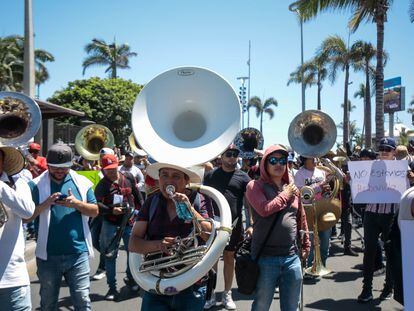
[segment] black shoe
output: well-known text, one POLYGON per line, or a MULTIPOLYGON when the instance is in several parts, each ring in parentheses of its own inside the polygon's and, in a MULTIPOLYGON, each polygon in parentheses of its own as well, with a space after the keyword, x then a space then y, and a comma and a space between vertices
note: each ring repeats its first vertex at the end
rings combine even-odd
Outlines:
POLYGON ((126 276, 126 277, 123 278, 124 281, 127 287, 132 291, 138 291, 140 288, 138 284, 136 283, 134 279, 130 279, 130 278, 126 276))
POLYGON ((105 296, 105 299, 109 301, 117 301, 119 294, 119 292, 115 289, 109 289, 109 290, 105 296))
POLYGON ((354 250, 353 251, 351 247, 347 247, 345 248, 344 249, 344 255, 352 256, 356 257, 358 256, 358 252, 357 254, 354 250))
POLYGON ((363 288, 362 292, 361 293, 358 297, 358 302, 361 303, 365 303, 371 301, 373 299, 372 290, 367 288, 363 288))
POLYGON ((390 300, 392 297, 392 292, 393 292, 391 287, 385 286, 382 291, 379 297, 381 301, 382 300, 390 300))

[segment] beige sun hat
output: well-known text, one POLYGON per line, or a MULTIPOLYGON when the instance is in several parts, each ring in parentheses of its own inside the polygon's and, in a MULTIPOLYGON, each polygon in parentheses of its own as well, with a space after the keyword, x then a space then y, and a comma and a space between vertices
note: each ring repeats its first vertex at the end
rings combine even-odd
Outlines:
POLYGON ((25 164, 25 160, 23 155, 20 151, 15 148, 7 146, 0 146, 0 150, 3 151, 4 155, 3 164, 3 170, 9 177, 18 173, 24 168, 25 164))
POLYGON ((186 168, 178 166, 173 164, 157 162, 152 164, 147 167, 146 171, 149 176, 156 180, 159 180, 159 170, 163 168, 170 168, 175 169, 184 173, 189 177, 189 182, 192 183, 201 183, 201 177, 195 172, 189 168, 186 168))

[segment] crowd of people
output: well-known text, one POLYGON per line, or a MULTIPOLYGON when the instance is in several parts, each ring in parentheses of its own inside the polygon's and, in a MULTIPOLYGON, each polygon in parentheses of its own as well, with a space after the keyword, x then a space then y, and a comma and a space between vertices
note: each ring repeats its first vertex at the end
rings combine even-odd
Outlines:
MULTIPOLYGON (((147 255, 156 252, 169 254, 178 237, 185 239, 193 229, 187 211, 195 219, 202 233, 198 242, 204 244, 212 233, 211 219, 221 216, 216 204, 207 197, 185 187, 190 183, 202 183, 221 192, 229 204, 233 225, 232 233, 223 253, 223 271, 218 271, 217 263, 211 268, 210 272, 185 290, 169 295, 148 291, 142 293, 142 310, 198 310, 209 309, 218 304, 215 292, 218 274, 222 272, 224 279, 224 290, 221 303, 226 310, 234 310, 238 307, 231 296, 235 271, 235 255, 242 240, 251 239, 251 257, 257 258, 261 273, 257 281, 252 310, 269 310, 275 291, 279 291, 281 310, 298 310, 303 279, 316 276, 303 273, 303 268, 313 266, 315 255, 313 240, 299 190, 306 185, 314 190, 316 200, 330 193, 333 173, 322 169, 317 159, 302 156, 280 144, 273 145, 262 151, 258 150, 255 159, 240 159, 240 146, 232 144, 216 159, 204 165, 204 173, 169 163, 155 163, 145 155, 127 151, 123 153, 107 147, 101 149, 98 162, 76 156, 70 146, 60 143, 50 146, 45 158, 40 155, 41 145, 31 142, 25 159, 19 150, 11 147, 0 147, 0 194, 8 219, 0 229, 0 307, 5 310, 31 310, 30 282, 24 259, 25 236, 36 239, 36 252, 37 274, 40 285, 40 306, 42 310, 57 310, 60 286, 63 277, 68 286, 74 310, 91 310, 90 281, 106 277, 108 288, 105 299, 117 302, 119 296, 116 269, 119 246, 122 241, 127 255, 131 252, 147 255), (96 273, 91 273, 89 259, 94 253, 94 247, 99 253, 99 265, 96 273), (96 180, 84 172, 96 172, 96 180), (168 191, 167 186, 174 186, 175 193, 168 191)), ((385 273, 385 282, 379 299, 391 299, 394 290, 394 298, 402 303, 401 258, 398 262, 398 228, 395 224, 399 210, 398 203, 386 204, 374 202, 364 205, 352 204, 350 185, 351 181, 346 161, 371 160, 408 160, 407 181, 414 185, 414 146, 397 146, 393 138, 382 138, 376 150, 355 148, 325 155, 339 168, 342 186, 337 198, 341 201, 341 235, 344 240, 344 256, 359 256, 351 244, 352 215, 357 214, 362 217, 364 231, 363 270, 363 288, 356 300, 362 304, 372 300, 372 281, 375 274, 385 273), (334 160, 340 158, 348 158, 342 163, 334 160)), ((318 232, 321 261, 326 266, 329 256, 331 238, 336 234, 334 226, 318 232)), ((128 261, 124 281, 131 291, 138 292, 140 288, 134 279, 128 261)), ((410 214, 414 219, 414 207, 410 214)))

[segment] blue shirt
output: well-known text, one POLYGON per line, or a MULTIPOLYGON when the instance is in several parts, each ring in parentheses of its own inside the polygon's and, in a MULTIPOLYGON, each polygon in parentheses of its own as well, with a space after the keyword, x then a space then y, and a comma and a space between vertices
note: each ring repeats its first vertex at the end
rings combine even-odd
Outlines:
MULTIPOLYGON (((75 254, 87 252, 87 248, 83 228, 82 215, 78 210, 60 205, 51 205, 50 210, 50 222, 48 235, 47 250, 47 255, 62 255, 75 254)), ((67 174, 64 180, 59 184, 52 180, 51 179, 50 185, 51 189, 50 193, 59 192, 63 194, 68 194, 68 190, 71 189, 72 193, 78 200, 83 200, 73 180, 69 174, 67 174)), ((29 187, 31 188, 33 201, 36 205, 40 205, 39 198, 39 191, 37 187, 33 182, 29 182, 29 187)), ((90 188, 87 193, 87 203, 97 203, 93 190, 90 188)))

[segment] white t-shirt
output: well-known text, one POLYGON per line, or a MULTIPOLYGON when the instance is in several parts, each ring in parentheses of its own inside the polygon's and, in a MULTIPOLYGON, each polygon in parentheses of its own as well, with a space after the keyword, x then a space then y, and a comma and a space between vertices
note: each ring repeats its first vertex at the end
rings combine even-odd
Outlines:
POLYGON ((16 190, 14 190, 5 183, 9 181, 7 176, 4 172, 0 177, 0 195, 1 201, 5 207, 9 218, 0 230, 0 288, 5 288, 29 285, 30 282, 24 258, 25 242, 22 226, 22 218, 30 218, 33 214, 36 206, 32 200, 30 188, 24 180, 20 178, 15 181, 15 186, 16 190))
POLYGON ((136 165, 132 165, 132 167, 128 168, 127 168, 123 165, 119 167, 119 171, 122 172, 128 172, 132 174, 137 181, 137 186, 140 192, 145 192, 145 182, 144 177, 141 171, 136 165))
POLYGON ((312 187, 315 191, 317 193, 321 191, 320 187, 322 183, 324 183, 326 179, 326 175, 324 171, 318 168, 316 168, 313 170, 309 170, 302 166, 296 173, 294 177, 294 182, 297 188, 300 189, 304 186, 308 186, 312 187))

